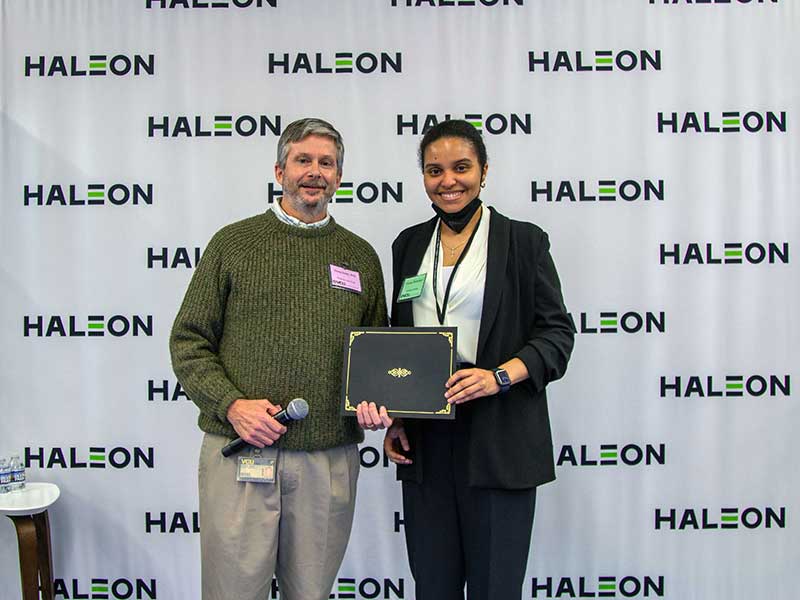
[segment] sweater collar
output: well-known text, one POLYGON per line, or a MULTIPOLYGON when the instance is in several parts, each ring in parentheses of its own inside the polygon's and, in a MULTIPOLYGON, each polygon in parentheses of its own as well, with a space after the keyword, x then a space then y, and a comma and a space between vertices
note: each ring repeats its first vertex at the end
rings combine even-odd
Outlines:
POLYGON ((310 238, 327 236, 332 233, 338 228, 338 224, 333 217, 329 215, 329 219, 325 225, 319 227, 311 228, 306 227, 304 228, 289 224, 279 219, 274 209, 269 209, 263 213, 268 230, 278 232, 292 236, 310 238))

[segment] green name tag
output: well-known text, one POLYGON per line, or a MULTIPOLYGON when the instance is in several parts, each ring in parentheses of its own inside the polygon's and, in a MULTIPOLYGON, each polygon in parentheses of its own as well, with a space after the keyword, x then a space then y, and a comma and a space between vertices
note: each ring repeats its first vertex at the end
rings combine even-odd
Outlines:
POLYGON ((397 303, 414 299, 420 296, 424 288, 424 284, 426 279, 426 273, 407 278, 403 281, 400 292, 397 299, 397 303))

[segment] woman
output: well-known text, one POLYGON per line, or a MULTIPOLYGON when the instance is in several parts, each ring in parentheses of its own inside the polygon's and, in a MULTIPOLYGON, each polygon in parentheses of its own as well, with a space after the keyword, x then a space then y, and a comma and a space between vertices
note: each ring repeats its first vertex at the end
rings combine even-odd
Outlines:
POLYGON ((391 420, 383 407, 362 403, 358 410, 359 423, 368 430, 389 426, 384 442, 385 453, 397 464, 398 477, 403 483, 404 526, 411 570, 416 582, 416 600, 462 600, 465 582, 469 599, 504 600, 520 597, 530 544, 537 486, 555 479, 552 444, 544 386, 564 375, 573 344, 574 326, 565 308, 546 233, 533 224, 510 220, 492 208, 486 209, 478 197, 488 172, 487 154, 481 134, 465 120, 439 123, 424 135, 418 151, 425 189, 437 215, 430 220, 402 231, 393 244, 392 326, 457 326, 460 368, 444 384, 444 397, 457 407, 455 421, 391 420), (424 292, 408 302, 396 301, 405 279, 426 273, 424 292))

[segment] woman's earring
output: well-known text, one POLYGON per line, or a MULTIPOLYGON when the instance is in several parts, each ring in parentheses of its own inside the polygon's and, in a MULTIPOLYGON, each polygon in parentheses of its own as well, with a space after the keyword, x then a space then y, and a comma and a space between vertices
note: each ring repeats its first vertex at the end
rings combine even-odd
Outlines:
POLYGON ((486 183, 485 180, 481 182, 480 186, 481 188, 485 188, 486 187, 486 183))

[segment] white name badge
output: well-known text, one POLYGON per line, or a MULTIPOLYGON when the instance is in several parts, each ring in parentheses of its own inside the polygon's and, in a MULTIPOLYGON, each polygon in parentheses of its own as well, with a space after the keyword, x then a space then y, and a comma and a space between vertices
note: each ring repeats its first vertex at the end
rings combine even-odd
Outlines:
POLYGON ((275 483, 275 459, 263 458, 256 455, 251 457, 238 457, 237 481, 242 482, 265 483, 275 483))

